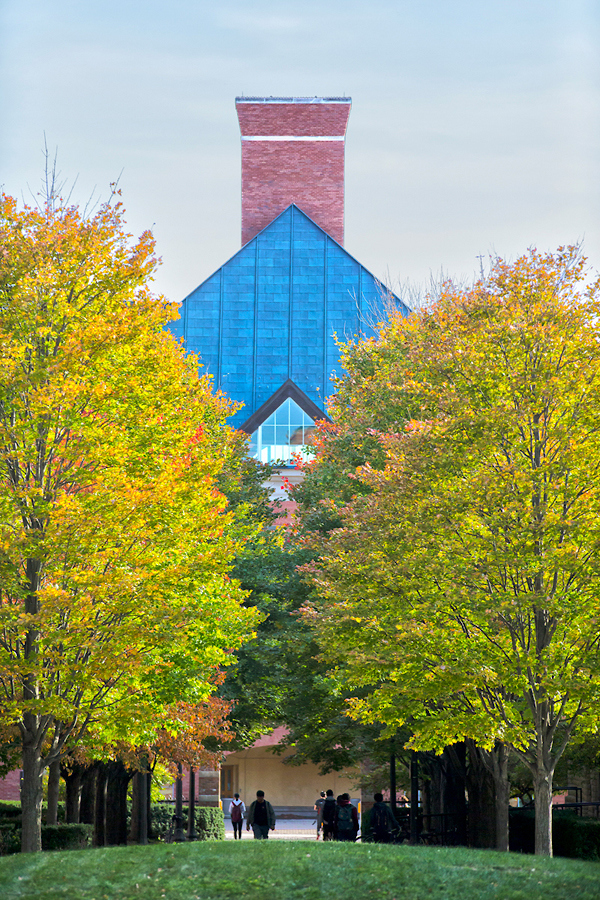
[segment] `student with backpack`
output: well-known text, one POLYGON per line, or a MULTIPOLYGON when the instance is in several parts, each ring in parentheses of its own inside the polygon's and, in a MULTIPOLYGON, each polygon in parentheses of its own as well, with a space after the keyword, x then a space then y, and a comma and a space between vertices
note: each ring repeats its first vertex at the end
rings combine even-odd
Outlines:
POLYGON ((348 841, 355 842, 359 828, 358 815, 356 808, 352 805, 348 794, 344 793, 337 798, 337 803, 335 819, 335 839, 338 841, 348 841))
POLYGON ((319 840, 321 830, 323 823, 322 812, 326 799, 326 795, 325 791, 321 791, 320 796, 313 807, 317 814, 316 821, 317 830, 316 839, 319 840))
POLYGON ((325 801, 322 808, 321 813, 323 825, 323 841, 329 841, 334 840, 335 830, 336 803, 332 790, 327 790, 325 801))
POLYGON ((234 832, 234 839, 241 839, 243 820, 246 809, 244 803, 240 798, 239 793, 235 793, 234 798, 230 803, 229 812, 234 832))
POLYGON ((391 810, 387 804, 383 802, 383 795, 377 792, 374 796, 375 803, 370 812, 368 839, 378 843, 388 843, 392 840, 392 835, 398 828, 395 818, 391 810))

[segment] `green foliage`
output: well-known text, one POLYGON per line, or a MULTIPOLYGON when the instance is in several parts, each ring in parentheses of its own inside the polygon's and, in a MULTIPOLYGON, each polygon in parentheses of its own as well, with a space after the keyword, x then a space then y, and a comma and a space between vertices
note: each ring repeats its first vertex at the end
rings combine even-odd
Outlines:
MULTIPOLYGON (((439 752, 447 745, 469 736, 488 749, 498 740, 510 745, 531 770, 538 802, 549 805, 548 779, 574 731, 596 731, 600 685, 598 565, 600 542, 600 479, 596 463, 599 454, 600 356, 598 333, 600 283, 588 284, 578 248, 560 248, 555 255, 530 252, 510 266, 497 259, 489 276, 467 291, 449 284, 432 310, 391 322, 380 343, 389 349, 381 374, 399 399, 384 431, 373 432, 383 454, 353 476, 363 486, 339 513, 342 525, 321 546, 319 562, 305 568, 320 598, 306 613, 332 670, 347 685, 351 712, 366 722, 385 722, 390 733, 410 721, 413 747, 439 752)), ((345 428, 349 409, 356 421, 369 420, 371 373, 365 372, 366 390, 360 380, 346 380, 342 419, 345 428)), ((348 353, 373 358, 372 348, 358 345, 348 353)))
POLYGON ((82 849, 91 845, 94 830, 94 826, 89 824, 70 824, 63 823, 55 825, 42 825, 42 848, 44 851, 57 850, 69 850, 82 849))
POLYGON ((18 818, 21 814, 21 801, 0 801, 0 819, 13 818, 18 818))
POLYGON ((196 811, 195 819, 200 841, 220 841, 225 840, 225 834, 224 815, 222 810, 217 808, 203 807, 198 807, 196 811))
POLYGON ((0 820, 0 856, 5 856, 10 854, 19 853, 21 849, 21 833, 20 822, 10 821, 3 817, 0 820))
MULTIPOLYGON (((600 820, 579 816, 572 810, 564 810, 554 809, 552 819, 553 849, 556 856, 589 860, 600 860, 600 820)), ((510 809, 510 850, 533 854, 535 845, 534 835, 535 817, 533 809, 510 809)))
POLYGON ((500 854, 490 851, 470 851, 463 848, 444 848, 303 842, 242 840, 234 847, 231 842, 108 848, 37 856, 33 854, 0 859, 0 890, 11 900, 54 900, 57 896, 89 900, 107 897, 116 900, 158 900, 162 895, 171 900, 238 900, 243 897, 249 900, 324 900, 339 900, 350 895, 378 900, 464 900, 464 896, 487 900, 594 900, 599 900, 598 863, 564 859, 537 859, 521 854, 500 854))
MULTIPOLYGON (((93 825, 60 823, 56 825, 42 825, 41 833, 43 850, 65 850, 82 849, 91 845, 94 830, 93 825)), ((21 831, 20 822, 0 820, 0 855, 19 853, 21 849, 21 831)))
MULTIPOLYGON (((221 809, 210 807, 195 807, 195 822, 200 841, 217 840, 225 840, 225 835, 224 815, 221 809)), ((163 837, 170 829, 174 812, 174 804, 151 804, 151 837, 163 837)), ((184 806, 182 827, 186 832, 188 825, 187 806, 184 806)))

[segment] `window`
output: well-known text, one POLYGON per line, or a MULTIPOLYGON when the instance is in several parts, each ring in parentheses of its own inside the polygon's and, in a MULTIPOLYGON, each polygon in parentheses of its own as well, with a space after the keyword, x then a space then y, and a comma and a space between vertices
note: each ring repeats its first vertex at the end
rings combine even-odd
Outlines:
POLYGON ((251 436, 250 445, 250 455, 265 463, 279 462, 294 466, 293 455, 298 455, 304 458, 308 456, 306 449, 310 444, 315 428, 315 421, 307 415, 295 401, 288 397, 258 428, 251 436))
POLYGON ((223 766, 221 769, 221 797, 232 798, 237 790, 237 766, 223 766))

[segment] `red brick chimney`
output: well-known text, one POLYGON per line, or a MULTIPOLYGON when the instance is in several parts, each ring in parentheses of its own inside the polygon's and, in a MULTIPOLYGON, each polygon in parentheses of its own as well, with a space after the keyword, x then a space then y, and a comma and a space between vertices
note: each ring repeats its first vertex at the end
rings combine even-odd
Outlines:
POLYGON ((242 246, 249 241, 293 202, 339 243, 344 244, 344 157, 346 128, 351 106, 350 98, 251 98, 237 97, 236 104, 242 143, 242 246))

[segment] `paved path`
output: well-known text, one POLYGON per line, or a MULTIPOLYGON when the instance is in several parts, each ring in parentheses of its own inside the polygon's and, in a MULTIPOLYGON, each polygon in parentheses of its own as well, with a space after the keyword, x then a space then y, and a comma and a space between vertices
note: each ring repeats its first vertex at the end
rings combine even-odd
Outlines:
MULTIPOLYGON (((275 831, 269 832, 269 840, 295 840, 316 841, 316 819, 281 819, 277 819, 275 831)), ((233 829, 229 818, 225 818, 226 840, 233 840, 233 829)), ((252 840, 254 839, 252 830, 246 831, 245 821, 241 837, 244 840, 252 840)))

